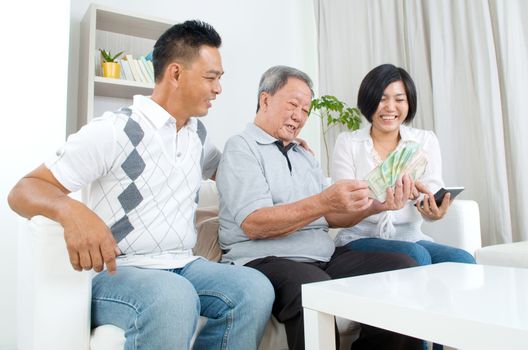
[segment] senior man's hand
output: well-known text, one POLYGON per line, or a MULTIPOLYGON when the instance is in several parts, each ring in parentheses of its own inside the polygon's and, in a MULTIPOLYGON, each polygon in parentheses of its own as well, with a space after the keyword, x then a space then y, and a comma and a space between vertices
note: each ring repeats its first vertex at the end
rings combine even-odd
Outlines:
POLYGON ((360 211, 366 209, 372 204, 372 200, 368 196, 368 182, 356 180, 340 180, 323 191, 320 195, 325 206, 326 205, 330 212, 341 213, 345 213, 353 211, 360 211))

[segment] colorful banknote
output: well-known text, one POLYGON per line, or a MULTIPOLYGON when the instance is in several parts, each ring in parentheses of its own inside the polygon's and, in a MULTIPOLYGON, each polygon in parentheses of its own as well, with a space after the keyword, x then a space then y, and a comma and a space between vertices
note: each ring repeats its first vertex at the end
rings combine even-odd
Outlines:
POLYGON ((387 188, 394 188, 397 179, 405 174, 409 175, 414 181, 424 174, 427 164, 427 159, 425 153, 418 143, 409 143, 402 148, 393 152, 378 166, 369 173, 365 179, 369 184, 369 196, 380 201, 385 201, 386 195, 387 188))

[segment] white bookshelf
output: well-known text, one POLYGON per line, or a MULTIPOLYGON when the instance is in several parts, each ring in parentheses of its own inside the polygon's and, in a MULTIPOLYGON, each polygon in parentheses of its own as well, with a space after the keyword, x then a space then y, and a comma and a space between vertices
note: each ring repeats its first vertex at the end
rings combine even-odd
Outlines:
POLYGON ((170 21, 157 18, 149 18, 142 16, 104 7, 93 3, 86 13, 81 23, 80 59, 78 118, 78 126, 81 127, 95 116, 95 112, 100 110, 110 101, 110 105, 120 104, 125 105, 131 104, 132 97, 137 94, 148 95, 152 92, 154 84, 118 79, 105 78, 101 76, 99 48, 109 50, 114 54, 124 50, 126 54, 131 54, 135 57, 144 56, 152 50, 155 42, 159 36, 174 24, 170 21), (115 99, 122 99, 121 103, 115 99))

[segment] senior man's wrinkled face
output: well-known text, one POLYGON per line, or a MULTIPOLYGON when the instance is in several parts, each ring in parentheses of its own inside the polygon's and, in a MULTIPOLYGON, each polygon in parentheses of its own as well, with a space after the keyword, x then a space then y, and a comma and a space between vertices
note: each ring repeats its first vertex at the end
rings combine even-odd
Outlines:
POLYGON ((309 110, 312 97, 311 90, 305 82, 296 78, 289 78, 286 84, 273 95, 266 96, 266 101, 265 108, 267 128, 275 138, 282 140, 285 145, 291 143, 298 135, 307 120, 309 110))

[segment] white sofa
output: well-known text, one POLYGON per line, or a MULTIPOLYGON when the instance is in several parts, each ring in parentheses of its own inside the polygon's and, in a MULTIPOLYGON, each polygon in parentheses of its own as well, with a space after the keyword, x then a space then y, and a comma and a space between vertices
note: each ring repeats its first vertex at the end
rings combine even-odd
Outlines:
MULTIPOLYGON (((25 350, 73 350, 123 350, 124 331, 109 324, 90 331, 90 305, 92 272, 75 272, 70 265, 63 237, 63 231, 60 225, 43 217, 38 216, 29 221, 25 220, 22 225, 24 232, 19 235, 18 292, 18 350, 25 350)), ((440 222, 424 224, 424 231, 434 237, 436 241, 465 249, 472 253, 481 246, 479 211, 476 201, 455 200, 447 216, 440 222)), ((259 350, 276 350, 287 349, 286 337, 283 325, 272 318, 267 327, 259 350)), ((217 204, 217 194, 214 182, 204 182, 200 195, 199 208, 214 208, 217 204)), ((342 334, 342 345, 349 344, 357 330, 348 323, 338 320, 338 327, 342 334)), ((201 242, 201 249, 208 254, 216 250, 217 234, 210 234, 206 242, 201 242)), ((204 226, 215 227, 215 217, 209 217, 202 221, 204 226)), ((202 317, 201 324, 206 321, 202 317)))
POLYGON ((475 252, 476 259, 479 264, 517 267, 528 268, 528 241, 523 241, 519 242, 509 243, 487 246, 479 249, 475 252))

